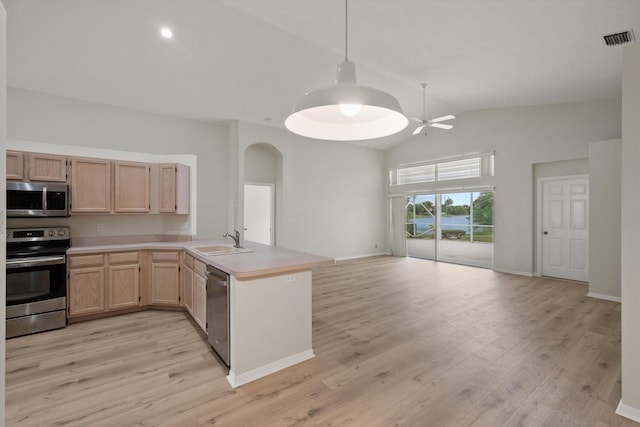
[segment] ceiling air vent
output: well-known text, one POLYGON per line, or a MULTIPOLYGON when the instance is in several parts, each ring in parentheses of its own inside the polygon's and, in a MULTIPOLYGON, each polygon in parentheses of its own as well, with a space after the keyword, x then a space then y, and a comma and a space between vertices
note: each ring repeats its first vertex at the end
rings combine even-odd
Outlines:
POLYGON ((607 46, 615 46, 620 45, 631 42, 635 40, 634 35, 632 30, 622 32, 605 35, 603 37, 604 41, 607 46))

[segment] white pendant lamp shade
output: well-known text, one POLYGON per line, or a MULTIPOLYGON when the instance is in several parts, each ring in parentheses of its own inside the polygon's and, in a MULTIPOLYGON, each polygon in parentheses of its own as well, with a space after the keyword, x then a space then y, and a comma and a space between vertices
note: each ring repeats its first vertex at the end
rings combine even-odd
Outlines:
POLYGON ((355 75, 355 65, 346 59, 339 66, 336 84, 305 94, 295 106, 292 113, 285 121, 286 128, 295 133, 306 137, 326 140, 351 141, 373 139, 391 135, 403 130, 408 125, 408 119, 404 115, 398 101, 388 93, 370 87, 357 85, 355 75))

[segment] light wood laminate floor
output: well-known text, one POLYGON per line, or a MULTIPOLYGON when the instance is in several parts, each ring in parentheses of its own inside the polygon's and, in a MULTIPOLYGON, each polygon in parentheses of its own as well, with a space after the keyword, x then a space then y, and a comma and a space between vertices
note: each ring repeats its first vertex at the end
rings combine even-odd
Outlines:
POLYGON ((64 329, 6 341, 6 426, 126 426, 139 425, 194 426, 205 425, 228 426, 627 426, 638 425, 613 414, 620 398, 620 304, 586 297, 586 285, 562 281, 502 274, 487 270, 409 258, 379 257, 345 262, 313 270, 313 341, 316 358, 236 389, 229 388, 222 368, 186 313, 149 311, 71 325, 64 329))

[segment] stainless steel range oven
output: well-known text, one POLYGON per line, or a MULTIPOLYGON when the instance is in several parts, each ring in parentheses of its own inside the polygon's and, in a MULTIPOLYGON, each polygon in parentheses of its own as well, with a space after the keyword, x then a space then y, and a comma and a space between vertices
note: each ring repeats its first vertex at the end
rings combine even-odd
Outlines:
POLYGON ((7 229, 6 290, 6 334, 7 338, 65 327, 66 323, 66 252, 70 245, 70 232, 68 227, 43 227, 33 228, 7 229))

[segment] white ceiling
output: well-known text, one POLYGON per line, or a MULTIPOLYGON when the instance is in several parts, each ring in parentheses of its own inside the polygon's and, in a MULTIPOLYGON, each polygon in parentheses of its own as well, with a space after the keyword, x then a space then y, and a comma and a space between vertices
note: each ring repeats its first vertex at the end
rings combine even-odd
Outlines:
MULTIPOLYGON (((281 126, 299 95, 334 82, 337 65, 344 57, 344 1, 336 0, 1 0, 8 12, 8 85, 16 87, 151 112, 209 121, 238 119, 281 126), (172 28, 176 38, 167 42, 158 35, 163 24, 172 28)), ((605 47, 601 35, 631 29, 640 37, 640 0, 350 0, 349 5, 349 59, 356 64, 359 83, 387 91, 397 97, 408 116, 422 116, 422 81, 427 82, 427 118, 478 109, 620 98, 622 47, 605 47)), ((362 143, 376 148, 387 148, 409 136, 409 130, 397 136, 362 143)))

